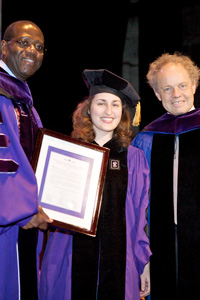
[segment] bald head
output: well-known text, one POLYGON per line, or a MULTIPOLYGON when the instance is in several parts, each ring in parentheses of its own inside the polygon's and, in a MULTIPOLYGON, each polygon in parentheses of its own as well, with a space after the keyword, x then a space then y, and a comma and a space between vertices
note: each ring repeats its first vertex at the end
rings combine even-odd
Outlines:
POLYGON ((17 28, 20 27, 35 28, 40 31, 42 35, 44 35, 43 34, 40 28, 34 22, 26 20, 20 20, 22 21, 17 21, 10 24, 6 29, 3 36, 3 40, 8 41, 14 38, 16 35, 17 28))

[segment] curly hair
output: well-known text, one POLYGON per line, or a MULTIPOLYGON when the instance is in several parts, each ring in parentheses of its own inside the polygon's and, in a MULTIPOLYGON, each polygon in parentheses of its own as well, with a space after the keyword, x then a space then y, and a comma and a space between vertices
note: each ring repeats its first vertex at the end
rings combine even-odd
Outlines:
POLYGON ((148 72, 146 77, 149 85, 155 90, 157 91, 157 82, 158 74, 162 67, 168 63, 180 64, 186 69, 193 84, 196 84, 196 88, 198 86, 198 82, 200 77, 200 69, 195 64, 188 56, 184 55, 179 52, 175 52, 174 54, 164 53, 153 62, 150 64, 148 72))
MULTIPOLYGON (((95 132, 93 128, 93 124, 90 116, 88 112, 92 101, 93 97, 88 97, 78 104, 78 105, 72 116, 73 128, 71 135, 74 138, 81 139, 87 142, 93 142, 95 139, 95 132)), ((121 120, 119 124, 115 130, 114 129, 113 137, 121 146, 126 147, 131 143, 133 134, 131 126, 131 117, 129 108, 125 105, 123 105, 122 111, 122 115, 121 120)))

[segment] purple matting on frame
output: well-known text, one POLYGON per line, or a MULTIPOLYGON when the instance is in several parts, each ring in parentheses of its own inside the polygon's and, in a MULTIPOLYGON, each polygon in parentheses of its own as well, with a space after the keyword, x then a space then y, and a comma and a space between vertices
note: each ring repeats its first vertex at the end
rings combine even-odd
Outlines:
POLYGON ((41 185, 39 193, 39 204, 44 208, 48 208, 48 209, 67 214, 68 215, 81 218, 84 218, 85 211, 87 200, 89 185, 90 180, 93 166, 93 161, 95 161, 91 158, 87 157, 67 151, 50 146, 49 145, 48 149, 45 163, 44 170, 41 182, 41 185), (89 163, 89 167, 88 168, 86 182, 87 182, 83 195, 80 212, 75 211, 71 209, 67 209, 58 206, 43 202, 42 200, 43 192, 45 184, 46 176, 48 170, 51 152, 55 152, 65 156, 73 158, 89 163))

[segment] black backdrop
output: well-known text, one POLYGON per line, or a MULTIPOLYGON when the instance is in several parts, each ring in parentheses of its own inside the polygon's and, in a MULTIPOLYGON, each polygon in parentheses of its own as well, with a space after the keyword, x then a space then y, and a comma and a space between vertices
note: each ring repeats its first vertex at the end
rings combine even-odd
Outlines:
MULTIPOLYGON (((44 34, 47 50, 42 67, 28 82, 32 92, 35 106, 41 117, 44 127, 70 135, 72 127, 71 122, 71 115, 78 102, 87 95, 87 90, 82 80, 81 74, 84 68, 106 68, 120 75, 122 71, 122 62, 127 23, 130 16, 135 15, 139 16, 139 93, 142 99, 142 122, 140 128, 153 120, 164 112, 161 104, 155 97, 152 91, 147 85, 145 77, 148 69, 149 63, 164 52, 173 52, 177 50, 190 55, 200 67, 200 48, 198 42, 195 47, 184 45, 185 28, 194 23, 193 13, 189 13, 186 21, 183 17, 183 9, 187 7, 195 7, 199 2, 194 0, 177 2, 170 0, 166 2, 149 1, 139 0, 139 4, 131 4, 129 0, 121 0, 117 1, 111 0, 73 2, 69 1, 51 1, 44 0, 29 2, 23 0, 13 1, 2 0, 2 33, 11 22, 18 20, 25 19, 33 21, 41 28, 44 34)), ((192 30, 198 33, 200 26, 200 20, 192 30)), ((198 92, 197 92, 196 101, 198 107, 198 92)))
POLYGON ((28 82, 32 92, 35 106, 39 113, 44 127, 67 134, 71 133, 71 115, 78 102, 87 95, 87 90, 82 80, 81 74, 84 68, 106 68, 120 75, 121 73, 122 59, 127 18, 126 5, 129 1, 123 0, 123 6, 114 4, 115 9, 108 7, 105 0, 101 1, 99 6, 94 0, 90 4, 88 0, 81 4, 77 2, 51 1, 42 0, 38 1, 30 2, 27 8, 27 1, 22 0, 12 3, 12 11, 9 1, 3 0, 2 13, 2 26, 3 32, 11 22, 22 19, 27 19, 36 23, 42 30, 45 36, 45 42, 47 50, 42 67, 28 82))

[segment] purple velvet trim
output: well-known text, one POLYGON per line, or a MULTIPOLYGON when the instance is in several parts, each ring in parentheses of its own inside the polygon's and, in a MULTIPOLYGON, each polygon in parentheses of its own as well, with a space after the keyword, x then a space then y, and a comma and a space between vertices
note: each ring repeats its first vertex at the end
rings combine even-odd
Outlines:
POLYGON ((31 93, 27 83, 20 80, 5 73, 1 72, 0 73, 0 87, 3 89, 15 98, 16 98, 18 102, 22 102, 28 104, 29 106, 33 106, 33 101, 31 93))
POLYGON ((10 143, 10 142, 7 136, 3 134, 0 134, 0 147, 8 147, 10 143))
POLYGON ((148 131, 162 133, 180 134, 180 133, 192 130, 198 128, 200 128, 200 109, 195 109, 185 114, 176 116, 172 115, 168 113, 165 114, 148 125, 143 129, 143 132, 148 131))
POLYGON ((0 172, 3 173, 1 172, 6 173, 12 173, 16 172, 19 166, 17 163, 12 160, 1 160, 0 158, 0 172))
POLYGON ((0 124, 3 124, 3 119, 1 111, 0 112, 0 124))

